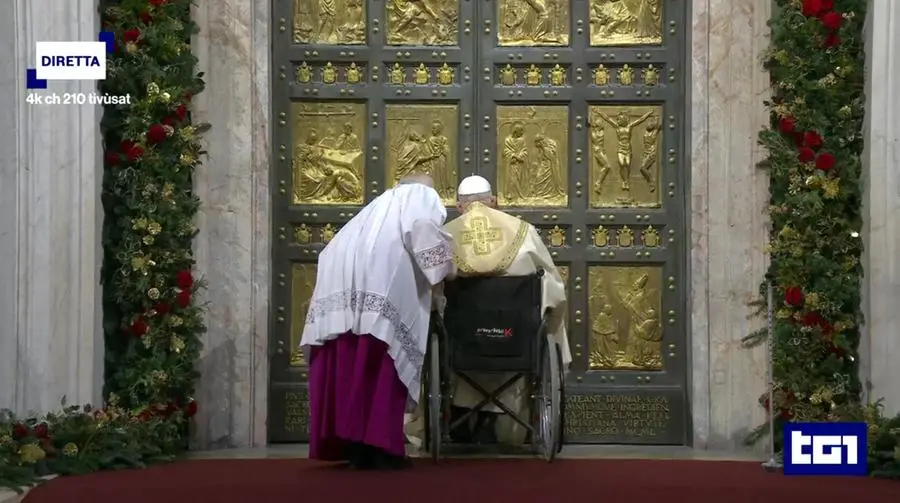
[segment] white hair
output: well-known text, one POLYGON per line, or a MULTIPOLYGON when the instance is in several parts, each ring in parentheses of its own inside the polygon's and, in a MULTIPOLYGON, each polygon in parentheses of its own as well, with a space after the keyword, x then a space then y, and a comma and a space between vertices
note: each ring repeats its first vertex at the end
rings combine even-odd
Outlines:
POLYGON ((485 192, 465 195, 460 195, 457 197, 458 203, 465 204, 476 202, 484 202, 489 201, 493 198, 493 194, 490 190, 485 192))

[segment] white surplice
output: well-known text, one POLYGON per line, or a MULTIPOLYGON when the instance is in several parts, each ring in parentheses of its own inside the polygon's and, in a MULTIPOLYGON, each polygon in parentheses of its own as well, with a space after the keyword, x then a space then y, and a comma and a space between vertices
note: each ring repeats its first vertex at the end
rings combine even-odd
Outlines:
POLYGON ((365 207, 338 232, 319 255, 316 284, 310 302, 300 347, 319 346, 349 331, 359 335, 369 334, 386 343, 400 379, 410 392, 412 403, 418 402, 421 383, 421 373, 426 349, 433 289, 456 270, 452 260, 451 236, 441 228, 446 218, 446 211, 436 191, 426 185, 412 183, 397 186, 385 192, 365 207))
MULTIPOLYGON (((460 276, 473 275, 518 276, 533 274, 539 269, 545 270, 542 282, 542 309, 552 309, 552 315, 548 322, 548 332, 558 344, 561 352, 564 368, 568 368, 571 358, 565 322, 567 315, 566 290, 565 285, 543 241, 534 226, 517 218, 479 203, 472 203, 462 216, 448 223, 443 229, 453 236, 454 259, 460 276), (478 228, 492 232, 480 234, 485 238, 489 236, 495 239, 478 241, 478 228)), ((498 441, 514 444, 524 442, 526 431, 509 416, 500 416, 496 424, 498 441)), ((502 403, 525 418, 529 403, 522 380, 501 394, 502 403)), ((455 378, 453 405, 471 409, 485 398, 464 381, 455 378)), ((512 376, 512 374, 467 374, 488 391, 495 389, 512 376)), ((412 442, 419 445, 424 432, 421 409, 409 421, 406 431, 412 442)), ((482 409, 489 412, 502 412, 494 404, 482 409)))

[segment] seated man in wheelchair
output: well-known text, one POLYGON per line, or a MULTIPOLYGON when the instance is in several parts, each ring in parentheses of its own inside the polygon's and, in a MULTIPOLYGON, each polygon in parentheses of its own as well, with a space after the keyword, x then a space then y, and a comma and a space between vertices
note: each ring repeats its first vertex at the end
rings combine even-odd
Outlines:
MULTIPOLYGON (((571 360, 565 325, 566 301, 565 285, 548 251, 535 227, 527 222, 498 210, 490 183, 481 176, 470 176, 463 180, 458 189, 458 206, 461 216, 445 225, 444 230, 453 236, 454 259, 460 276, 525 276, 535 274, 542 270, 542 311, 550 313, 546 330, 557 342, 562 359, 563 368, 567 368, 571 360)), ((450 439, 457 443, 489 443, 520 444, 526 440, 527 430, 491 402, 470 416, 470 420, 450 431, 450 439)), ((452 402, 450 423, 455 422, 484 400, 485 396, 462 379, 455 377, 451 382, 452 402)), ((500 401, 519 417, 528 417, 529 403, 525 383, 520 380, 499 395, 500 401)), ((466 372, 467 376, 471 378, 487 392, 493 392, 502 386, 515 373, 482 373, 466 372)), ((406 429, 412 438, 425 429, 419 420, 406 429)))

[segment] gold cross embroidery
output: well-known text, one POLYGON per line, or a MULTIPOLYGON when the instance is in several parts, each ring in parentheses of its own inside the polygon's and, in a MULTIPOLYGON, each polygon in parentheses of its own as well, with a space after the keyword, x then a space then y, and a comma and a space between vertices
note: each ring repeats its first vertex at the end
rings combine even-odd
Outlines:
POLYGON ((498 243, 502 242, 502 235, 500 229, 489 227, 489 223, 488 218, 481 216, 471 218, 469 229, 465 230, 461 233, 461 244, 466 245, 472 245, 475 255, 487 255, 491 253, 492 249, 492 243, 498 243))

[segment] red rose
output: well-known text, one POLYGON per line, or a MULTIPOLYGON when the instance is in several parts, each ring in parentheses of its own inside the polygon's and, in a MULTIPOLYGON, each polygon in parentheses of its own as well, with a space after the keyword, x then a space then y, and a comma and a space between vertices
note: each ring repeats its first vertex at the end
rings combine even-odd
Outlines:
POLYGON ((822 0, 822 3, 821 12, 829 12, 833 10, 834 8, 834 1, 832 0, 822 0))
POLYGON ((197 402, 193 400, 185 406, 184 411, 185 416, 189 418, 194 416, 198 412, 198 407, 197 402))
POLYGON ((823 7, 823 0, 803 0, 802 8, 802 12, 804 16, 811 17, 815 17, 822 11, 823 7))
POLYGON ((20 440, 27 437, 30 433, 28 427, 21 423, 17 423, 13 428, 12 435, 15 440, 20 440))
POLYGON ((164 126, 161 124, 154 124, 149 127, 147 134, 148 141, 154 144, 158 144, 163 142, 167 136, 164 126))
POLYGON ((132 334, 138 337, 141 337, 147 333, 149 329, 149 325, 142 319, 144 318, 138 317, 132 324, 130 328, 132 334))
POLYGON ((49 430, 46 424, 41 423, 34 427, 33 433, 35 438, 39 439, 43 439, 47 438, 49 434, 49 430))
POLYGON ((827 12, 820 17, 821 21, 824 26, 832 30, 836 30, 840 28, 842 21, 842 17, 839 13, 833 12, 827 12))
POLYGON ((164 119, 163 118, 162 124, 166 126, 174 127, 179 123, 179 119, 177 117, 173 116, 169 116, 164 119))
POLYGON ((804 145, 811 148, 817 148, 821 146, 823 142, 821 136, 817 133, 813 131, 809 131, 804 134, 804 145))
POLYGON ((106 165, 110 166, 114 166, 118 165, 121 159, 120 154, 116 152, 111 151, 107 151, 105 155, 105 161, 106 165))
POLYGON ((184 121, 187 115, 187 107, 183 104, 179 104, 175 109, 175 113, 179 120, 184 121))
POLYGON ((816 312, 808 312, 803 315, 802 323, 804 326, 811 327, 821 327, 827 324, 820 314, 816 312))
POLYGON ((840 44, 841 41, 839 36, 834 33, 828 33, 823 40, 823 47, 828 48, 834 47, 840 44))
POLYGON ((150 13, 145 11, 140 14, 140 20, 145 24, 149 24, 153 21, 153 17, 150 13))
POLYGON ((828 152, 823 152, 816 157, 815 162, 816 168, 822 171, 829 171, 835 166, 836 162, 834 155, 828 152))
POLYGON ((783 134, 789 134, 793 133, 795 129, 796 123, 795 119, 792 117, 784 117, 779 120, 778 129, 783 134))
POLYGON ((149 4, 150 4, 156 7, 159 7, 166 4, 169 0, 149 0, 149 4))
POLYGON ((154 308, 154 309, 158 314, 163 315, 168 314, 171 310, 171 306, 166 302, 159 302, 154 308))
POLYGON ((175 302, 177 306, 183 309, 189 307, 191 302, 191 295, 189 291, 181 291, 176 295, 175 302))
POLYGON ((136 42, 140 38, 141 34, 140 30, 136 29, 129 29, 124 32, 123 36, 123 40, 127 43, 136 42))
POLYGON ((793 306, 797 306, 803 303, 805 299, 805 296, 802 290, 799 287, 793 286, 786 289, 784 295, 784 302, 789 305, 793 306))
POLYGON ((129 162, 134 163, 138 161, 142 157, 144 153, 144 149, 133 142, 127 140, 120 143, 120 149, 127 157, 129 162))
POLYGON ((191 270, 183 270, 179 271, 176 277, 176 284, 180 289, 185 290, 189 290, 193 286, 194 282, 191 270))
POLYGON ((815 159, 816 155, 812 149, 808 147, 801 147, 798 151, 798 158, 800 162, 806 163, 811 162, 815 159))

